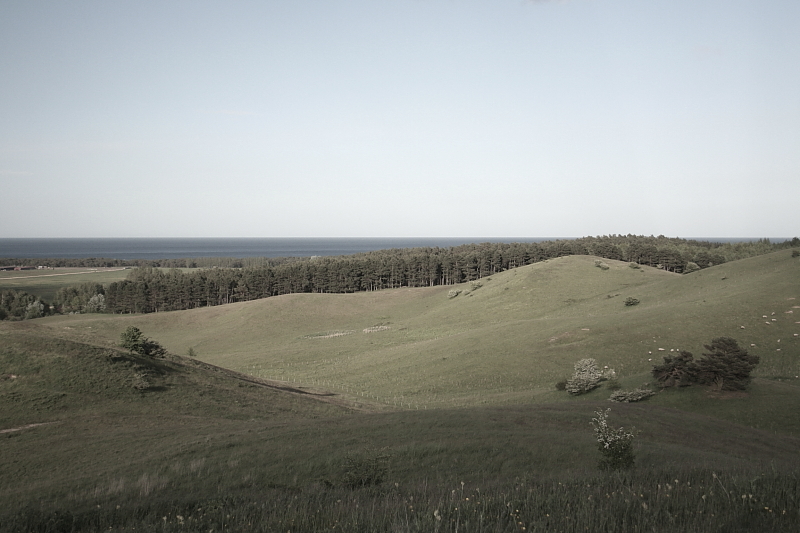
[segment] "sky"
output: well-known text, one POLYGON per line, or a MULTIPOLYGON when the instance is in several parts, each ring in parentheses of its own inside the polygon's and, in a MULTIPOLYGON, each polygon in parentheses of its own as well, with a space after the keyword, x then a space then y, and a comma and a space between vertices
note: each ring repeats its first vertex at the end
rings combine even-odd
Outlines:
POLYGON ((0 1, 0 237, 572 237, 613 234, 666 235, 676 237, 791 237, 800 234, 800 3, 796 0, 441 0, 79 1, 0 1))

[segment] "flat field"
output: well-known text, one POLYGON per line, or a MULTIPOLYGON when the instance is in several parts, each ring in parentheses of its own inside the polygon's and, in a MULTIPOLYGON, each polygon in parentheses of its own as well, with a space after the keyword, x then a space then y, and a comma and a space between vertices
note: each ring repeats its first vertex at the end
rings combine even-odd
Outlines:
POLYGON ((66 267, 59 268, 36 270, 10 271, 0 271, 0 289, 25 291, 38 296, 48 302, 52 302, 58 289, 67 286, 91 282, 103 284, 124 280, 131 269, 122 267, 106 268, 87 268, 83 267, 77 268, 66 267))

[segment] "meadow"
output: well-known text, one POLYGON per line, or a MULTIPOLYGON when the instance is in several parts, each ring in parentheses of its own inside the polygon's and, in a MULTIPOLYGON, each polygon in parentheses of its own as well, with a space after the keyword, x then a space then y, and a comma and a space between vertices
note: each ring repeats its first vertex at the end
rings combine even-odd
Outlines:
POLYGON ((604 270, 589 256, 563 257, 503 272, 470 284, 349 294, 296 294, 208 308, 146 315, 74 315, 0 324, 0 427, 3 446, 0 471, 0 529, 11 531, 80 531, 158 529, 166 531, 738 531, 795 531, 800 519, 798 455, 800 448, 800 317, 800 261, 784 250, 683 275, 607 260, 604 270), (653 384, 649 369, 674 349, 703 353, 703 344, 718 336, 731 336, 762 358, 747 392, 727 393, 703 387, 662 391, 640 404, 611 404, 605 386, 577 398, 554 388, 584 356, 615 369, 624 389, 653 384), (596 410, 611 407, 611 424, 635 429, 636 468, 614 473, 597 471, 598 449, 589 423, 596 410), (164 359, 143 358, 116 348, 121 331, 133 324, 172 352, 164 359), (354 473, 370 482, 356 487, 354 473), (639 305, 625 306, 628 296, 638 298, 639 305))
POLYGON ((12 290, 25 291, 35 295, 48 302, 52 302, 58 289, 72 285, 77 285, 88 282, 104 284, 125 280, 130 270, 129 268, 119 267, 108 268, 104 267, 91 268, 85 267, 64 267, 49 269, 13 271, 0 271, 0 290, 12 290))

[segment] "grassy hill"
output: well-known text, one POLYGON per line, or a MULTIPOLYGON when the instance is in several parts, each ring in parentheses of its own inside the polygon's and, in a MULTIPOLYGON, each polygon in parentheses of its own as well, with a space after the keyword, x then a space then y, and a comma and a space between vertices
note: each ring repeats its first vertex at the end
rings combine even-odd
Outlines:
POLYGON ((593 257, 566 257, 505 272, 471 285, 339 295, 300 294, 197 310, 132 316, 82 315, 0 324, 0 427, 3 446, 0 475, 0 530, 111 530, 159 528, 166 531, 238 529, 326 531, 539 530, 615 530, 622 515, 630 528, 682 531, 792 530, 800 518, 797 466, 800 431, 799 325, 800 262, 782 251, 681 276, 606 260, 609 270, 597 268, 593 257), (571 373, 574 361, 589 356, 617 370, 626 389, 649 381, 651 364, 672 349, 687 349, 700 356, 703 344, 720 335, 733 336, 762 358, 749 392, 721 394, 701 388, 661 392, 643 404, 609 404, 607 388, 577 398, 555 390, 553 383, 571 373), (595 410, 612 406, 612 424, 636 428, 637 470, 618 476, 600 475, 596 469, 597 451, 589 422, 595 410), (133 324, 178 355, 193 347, 200 357, 141 358, 115 349, 120 333, 133 324), (384 482, 374 489, 349 490, 347 472, 385 461, 384 482), (641 300, 638 306, 623 305, 628 296, 641 300))
POLYGON ((800 338, 796 337, 800 316, 800 263, 786 251, 727 264, 683 276, 645 267, 634 270, 625 263, 609 261, 608 271, 595 267, 595 258, 579 256, 561 258, 505 272, 482 280, 479 289, 467 284, 461 286, 393 290, 342 295, 296 294, 225 306, 179 312, 109 318, 102 315, 58 317, 46 323, 60 335, 71 333, 91 342, 114 344, 126 325, 135 325, 176 353, 186 353, 191 346, 203 361, 255 376, 328 389, 360 398, 369 398, 390 407, 432 408, 561 401, 565 395, 554 390, 554 382, 571 374, 573 362, 588 356, 617 370, 624 386, 632 388, 650 380, 651 365, 671 350, 686 349, 699 356, 712 337, 732 336, 761 357, 754 392, 765 386, 782 390, 800 381, 800 338), (639 305, 628 307, 623 302, 629 296, 641 300, 639 305), (463 291, 454 298, 447 297, 452 290, 463 291))

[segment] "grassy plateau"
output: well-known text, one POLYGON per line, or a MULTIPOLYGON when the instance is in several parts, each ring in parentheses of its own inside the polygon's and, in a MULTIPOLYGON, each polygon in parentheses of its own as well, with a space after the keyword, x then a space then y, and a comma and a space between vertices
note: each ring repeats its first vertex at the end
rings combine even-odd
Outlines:
POLYGON ((463 285, 345 294, 297 294, 208 308, 144 315, 72 315, 0 324, 0 530, 7 531, 514 531, 798 531, 800 514, 800 261, 787 250, 680 275, 605 259, 609 269, 597 268, 594 257, 570 256, 529 265, 463 285), (730 336, 762 359, 746 392, 722 392, 699 386, 661 391, 642 403, 611 403, 605 386, 578 397, 555 389, 556 382, 572 375, 574 362, 587 357, 616 370, 624 390, 654 384, 649 370, 673 351, 688 350, 699 358, 712 337, 730 336), (610 408, 611 425, 635 429, 636 468, 612 473, 597 470, 599 453, 590 422, 596 410, 610 408), (136 326, 171 352, 164 359, 141 357, 117 348, 121 331, 136 326), (370 481, 357 487, 353 475, 370 481), (626 307, 628 296, 641 301, 626 307))

